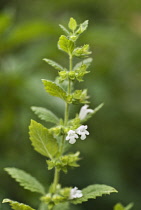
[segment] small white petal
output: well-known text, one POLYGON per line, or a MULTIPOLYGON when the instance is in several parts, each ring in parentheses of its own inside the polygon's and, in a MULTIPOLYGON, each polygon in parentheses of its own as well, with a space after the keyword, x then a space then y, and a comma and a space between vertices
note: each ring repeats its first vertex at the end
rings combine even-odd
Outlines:
POLYGON ((76 141, 76 139, 75 138, 71 138, 69 141, 70 144, 74 144, 76 141))
POLYGON ((80 120, 81 120, 85 119, 88 113, 93 113, 93 110, 92 109, 88 109, 89 106, 87 105, 85 105, 81 107, 79 115, 80 120))
POLYGON ((80 140, 85 140, 86 139, 86 135, 84 134, 82 134, 80 138, 82 139, 80 140))

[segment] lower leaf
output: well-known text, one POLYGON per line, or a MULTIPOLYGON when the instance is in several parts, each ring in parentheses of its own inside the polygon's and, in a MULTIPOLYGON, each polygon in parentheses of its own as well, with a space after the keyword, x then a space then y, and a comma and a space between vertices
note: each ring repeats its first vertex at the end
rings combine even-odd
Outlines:
POLYGON ((9 199, 5 199, 1 202, 4 203, 8 203, 6 202, 10 203, 11 208, 14 210, 36 210, 34 209, 29 206, 22 203, 16 202, 18 201, 13 201, 9 199))
POLYGON ((106 185, 102 185, 96 184, 95 185, 91 185, 83 189, 82 192, 83 196, 81 198, 77 198, 70 201, 71 203, 76 204, 80 204, 80 203, 88 201, 88 199, 95 199, 100 196, 108 194, 107 195, 109 195, 111 193, 117 192, 117 190, 112 187, 106 185))

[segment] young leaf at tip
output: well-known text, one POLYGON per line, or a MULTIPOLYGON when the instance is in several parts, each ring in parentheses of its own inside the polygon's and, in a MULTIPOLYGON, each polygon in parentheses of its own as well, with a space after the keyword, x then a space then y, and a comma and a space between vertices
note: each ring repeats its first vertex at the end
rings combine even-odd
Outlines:
POLYGON ((60 28, 68 35, 69 35, 69 32, 63 25, 59 24, 60 28))
POLYGON ((37 179, 32 176, 24 171, 16 168, 5 168, 4 170, 13 178, 19 183, 19 185, 23 187, 23 188, 28 190, 32 192, 37 192, 41 194, 45 194, 45 190, 42 184, 38 181, 37 180, 37 179))
POLYGON ((69 22, 68 26, 74 33, 75 28, 76 30, 77 24, 77 23, 75 19, 71 17, 69 22))
POLYGON ((63 51, 69 54, 71 54, 73 52, 74 48, 74 42, 68 39, 66 36, 62 35, 61 35, 58 42, 58 48, 63 51))

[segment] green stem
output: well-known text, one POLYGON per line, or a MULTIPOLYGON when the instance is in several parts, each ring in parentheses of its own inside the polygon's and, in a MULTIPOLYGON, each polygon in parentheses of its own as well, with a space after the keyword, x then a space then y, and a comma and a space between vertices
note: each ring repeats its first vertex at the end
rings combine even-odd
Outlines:
POLYGON ((55 171, 53 185, 53 190, 54 194, 56 191, 57 185, 59 181, 59 171, 56 167, 55 170, 55 171))
MULTIPOLYGON (((53 190, 54 194, 56 192, 56 188, 59 181, 59 177, 60 171, 57 170, 59 169, 55 168, 54 178, 53 185, 53 190)), ((65 109, 64 118, 64 126, 66 126, 69 118, 69 105, 66 101, 65 109)), ((61 155, 63 154, 63 150, 65 141, 65 135, 63 135, 62 138, 62 142, 60 150, 61 155)), ((70 55, 69 58, 69 71, 72 71, 72 67, 73 63, 72 62, 72 55, 70 55)), ((69 78, 68 85, 68 94, 72 93, 71 92, 71 81, 69 78)))

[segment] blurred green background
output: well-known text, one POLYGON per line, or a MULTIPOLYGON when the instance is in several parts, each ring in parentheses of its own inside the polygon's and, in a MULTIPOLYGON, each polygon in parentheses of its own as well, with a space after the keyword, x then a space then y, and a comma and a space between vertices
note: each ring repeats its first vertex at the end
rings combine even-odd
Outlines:
MULTIPOLYGON (((87 19, 89 20, 89 26, 87 31, 80 37, 79 44, 89 43, 93 52, 92 56, 94 60, 90 68, 91 72, 85 78, 85 82, 79 84, 82 87, 88 88, 88 92, 91 97, 90 109, 102 102, 106 105, 88 122, 89 130, 91 134, 87 140, 74 145, 74 151, 80 150, 83 158, 80 163, 81 167, 74 170, 70 170, 68 175, 62 175, 61 181, 64 186, 78 186, 80 189, 90 184, 97 183, 110 185, 116 188, 120 193, 109 196, 105 196, 76 207, 72 205, 72 209, 82 210, 86 209, 103 210, 112 210, 114 204, 119 201, 126 205, 133 200, 135 209, 140 210, 141 180, 141 71, 141 1, 136 0, 132 1, 106 0, 74 0, 68 1, 60 0, 56 1, 44 0, 26 0, 22 1, 14 0, 1 0, 0 3, 0 156, 0 200, 7 197, 14 200, 28 204, 37 209, 39 202, 37 194, 31 193, 23 189, 3 171, 3 167, 18 167, 36 176, 47 188, 52 180, 53 172, 47 170, 45 158, 36 153, 31 147, 28 136, 28 127, 31 118, 37 120, 37 119, 30 109, 31 105, 46 107, 55 112, 60 118, 63 114, 63 107, 60 100, 50 96, 45 92, 41 83, 42 78, 53 80, 57 76, 57 72, 41 60, 45 57, 56 60, 58 62, 67 66, 67 56, 57 49, 57 41, 62 32, 57 24, 67 24, 70 17, 74 17, 80 23, 87 19)), ((5 210, 9 209, 8 205, 2 203, 1 208, 5 210)), ((71 110, 79 111, 80 105, 71 110)))

